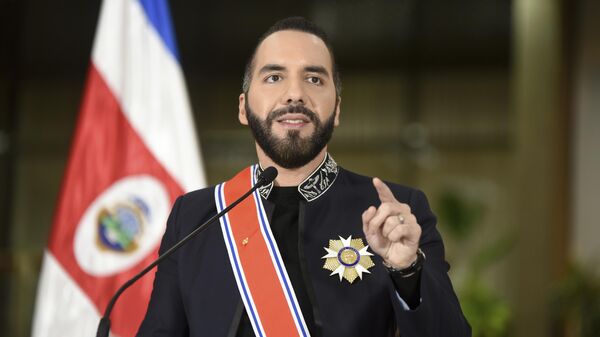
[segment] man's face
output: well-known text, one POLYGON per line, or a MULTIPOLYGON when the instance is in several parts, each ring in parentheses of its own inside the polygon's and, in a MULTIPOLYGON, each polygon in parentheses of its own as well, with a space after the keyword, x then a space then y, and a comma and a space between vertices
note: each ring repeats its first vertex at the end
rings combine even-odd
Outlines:
POLYGON ((289 30, 274 33, 266 38, 257 49, 254 60, 252 78, 247 95, 241 94, 239 100, 239 118, 241 123, 250 126, 258 144, 269 157, 282 167, 295 168, 302 166, 315 157, 326 145, 334 128, 339 122, 339 102, 336 98, 336 93, 332 73, 331 57, 323 41, 311 34, 289 30))

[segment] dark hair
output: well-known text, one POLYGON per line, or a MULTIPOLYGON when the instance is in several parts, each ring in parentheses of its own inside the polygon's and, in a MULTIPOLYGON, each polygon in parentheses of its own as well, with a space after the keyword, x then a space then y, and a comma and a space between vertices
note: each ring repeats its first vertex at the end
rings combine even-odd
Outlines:
POLYGON ((260 45, 267 37, 276 32, 287 30, 293 30, 308 33, 314 35, 322 40, 326 46, 329 52, 331 58, 333 78, 337 96, 340 96, 341 92, 341 81, 338 69, 337 69, 332 46, 326 34, 322 29, 312 22, 299 16, 282 19, 278 21, 273 25, 260 37, 250 58, 246 65, 242 85, 242 89, 244 93, 247 93, 249 89, 254 65, 254 61, 257 50, 260 45))

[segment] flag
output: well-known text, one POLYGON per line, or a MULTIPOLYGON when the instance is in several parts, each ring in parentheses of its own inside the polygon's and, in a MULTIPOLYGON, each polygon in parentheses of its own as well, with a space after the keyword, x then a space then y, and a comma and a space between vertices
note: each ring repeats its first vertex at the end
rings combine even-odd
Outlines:
MULTIPOLYGON (((103 0, 79 116, 53 222, 48 246, 44 253, 43 265, 38 288, 32 333, 33 337, 50 336, 93 336, 100 318, 110 298, 119 287, 156 257, 170 207, 179 194, 205 186, 200 156, 168 8, 167 0, 103 0)), ((127 290, 117 303, 112 314, 112 334, 123 337, 134 335, 144 315, 153 283, 153 272, 127 290)))

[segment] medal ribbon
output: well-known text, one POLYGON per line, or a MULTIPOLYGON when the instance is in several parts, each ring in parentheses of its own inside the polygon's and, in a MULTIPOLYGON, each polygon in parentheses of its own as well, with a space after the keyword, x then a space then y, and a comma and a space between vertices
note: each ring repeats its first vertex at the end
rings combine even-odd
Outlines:
MULTIPOLYGON (((256 336, 310 336, 299 305, 272 232, 257 189, 252 195, 247 198, 220 219, 222 232, 235 278, 243 302, 256 336)), ((258 168, 254 165, 243 170, 230 180, 215 187, 215 198, 218 211, 221 211, 256 184, 254 172, 258 168)))

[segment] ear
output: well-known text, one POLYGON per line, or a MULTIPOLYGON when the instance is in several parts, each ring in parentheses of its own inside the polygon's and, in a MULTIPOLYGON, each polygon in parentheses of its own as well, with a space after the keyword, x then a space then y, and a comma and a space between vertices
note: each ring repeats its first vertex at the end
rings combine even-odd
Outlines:
POLYGON ((239 96, 239 103, 238 107, 239 111, 238 118, 241 124, 246 125, 248 125, 247 112, 245 107, 246 95, 242 92, 239 96))
POLYGON ((334 125, 337 126, 339 125, 340 107, 341 103, 341 96, 337 96, 336 103, 335 114, 334 125))

